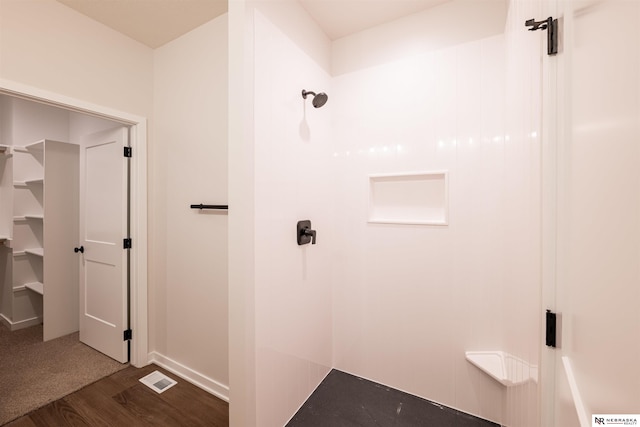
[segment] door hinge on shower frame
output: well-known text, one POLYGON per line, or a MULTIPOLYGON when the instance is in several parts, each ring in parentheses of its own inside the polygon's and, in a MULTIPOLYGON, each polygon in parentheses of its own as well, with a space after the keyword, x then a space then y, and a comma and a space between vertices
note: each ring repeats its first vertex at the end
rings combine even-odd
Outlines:
POLYGON ((551 312, 548 308, 546 311, 546 325, 545 344, 549 347, 556 348, 557 344, 556 340, 557 336, 557 318, 556 313, 551 312))
POLYGON ((125 146, 124 149, 124 157, 129 158, 133 157, 132 156, 132 148, 127 146, 125 146))
POLYGON ((128 329, 124 331, 123 336, 123 341, 127 341, 132 339, 132 330, 130 329, 128 329))
POLYGON ((525 22, 525 26, 530 27, 529 31, 543 30, 547 30, 547 55, 554 55, 558 53, 558 19, 553 19, 552 17, 548 17, 546 20, 540 21, 535 21, 534 19, 530 19, 525 22))
POLYGON ((127 238, 123 239, 123 248, 126 249, 131 249, 132 247, 132 239, 130 238, 127 238))

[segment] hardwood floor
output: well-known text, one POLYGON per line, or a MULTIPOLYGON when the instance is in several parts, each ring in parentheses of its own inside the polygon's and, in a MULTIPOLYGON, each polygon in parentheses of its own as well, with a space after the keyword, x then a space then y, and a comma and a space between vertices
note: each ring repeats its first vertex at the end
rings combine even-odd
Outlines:
POLYGON ((140 426, 168 427, 189 426, 228 427, 229 423, 228 403, 221 400, 155 365, 150 365, 140 369, 129 367, 67 396, 51 403, 6 425, 8 427, 95 426, 125 426, 129 427, 140 426), (156 370, 161 371, 179 383, 159 395, 137 380, 156 370))

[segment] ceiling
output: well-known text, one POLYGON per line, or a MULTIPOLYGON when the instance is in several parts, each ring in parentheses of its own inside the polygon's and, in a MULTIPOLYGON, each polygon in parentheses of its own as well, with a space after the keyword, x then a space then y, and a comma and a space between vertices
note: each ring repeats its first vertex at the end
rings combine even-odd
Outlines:
MULTIPOLYGON (((157 48, 222 14, 227 12, 227 0, 57 0, 81 13, 114 29, 152 48, 157 48)), ((298 0, 301 4, 317 22, 327 35, 332 40, 441 4, 449 0, 298 0)))
POLYGON ((227 0, 56 0, 83 14, 119 32, 152 48, 157 48, 222 14, 227 13, 227 0))

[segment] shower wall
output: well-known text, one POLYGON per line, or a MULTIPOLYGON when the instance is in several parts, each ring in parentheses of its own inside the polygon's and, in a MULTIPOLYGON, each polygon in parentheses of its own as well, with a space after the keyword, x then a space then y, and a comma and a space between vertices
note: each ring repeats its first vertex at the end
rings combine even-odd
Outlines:
POLYGON ((541 371, 546 368, 540 360, 540 351, 544 344, 542 322, 544 311, 541 301, 543 241, 541 237, 543 224, 542 207, 543 184, 542 177, 543 167, 552 168, 552 164, 545 164, 541 155, 548 145, 547 134, 541 123, 542 111, 542 74, 544 61, 550 60, 546 53, 546 33, 527 31, 524 22, 532 17, 545 16, 541 11, 542 2, 520 1, 509 1, 509 11, 505 28, 506 51, 505 90, 505 139, 509 142, 505 165, 506 213, 503 229, 507 238, 502 267, 505 275, 503 332, 505 337, 507 351, 526 361, 528 365, 518 366, 518 373, 532 380, 506 390, 504 424, 510 426, 535 427, 546 424, 540 421, 541 371))
MULTIPOLYGON (((334 367, 500 423, 519 426, 536 425, 536 383, 532 381, 508 389, 465 360, 465 351, 505 351, 537 367, 539 340, 539 306, 540 218, 538 213, 540 166, 539 130, 528 119, 534 110, 522 108, 518 93, 507 93, 508 66, 505 36, 479 37, 472 32, 464 40, 478 40, 426 52, 425 42, 410 50, 405 42, 416 34, 401 32, 402 22, 338 41, 334 46, 350 53, 347 63, 340 63, 341 55, 334 55, 333 70, 350 70, 333 77, 332 109, 336 172, 340 185, 336 187, 334 314, 334 367), (369 224, 369 175, 448 171, 448 225, 369 224), (376 40, 395 38, 397 51, 405 51, 401 58, 372 58, 376 40)), ((464 22, 455 28, 464 34, 464 22)))
POLYGON ((332 365, 332 348, 331 297, 332 289, 333 213, 332 206, 335 175, 332 166, 332 147, 330 114, 333 103, 329 73, 329 42, 297 2, 277 2, 261 5, 253 14, 255 53, 254 83, 255 179, 255 319, 257 426, 283 426, 329 371, 332 365), (296 223, 300 220, 310 220, 317 233, 317 245, 297 246, 296 223), (329 102, 318 110, 312 106, 310 97, 305 101, 301 94, 302 89, 329 93, 329 102))
POLYGON ((337 217, 336 282, 334 297, 335 367, 495 421, 502 420, 502 386, 466 362, 464 351, 503 349, 503 268, 504 234, 501 225, 506 215, 504 204, 505 142, 503 138, 503 89, 500 84, 504 74, 503 39, 497 37, 406 59, 336 77, 333 84, 335 155, 341 185, 337 190, 337 207, 346 214, 337 217), (449 225, 437 226, 368 223, 369 174, 448 171, 449 225))

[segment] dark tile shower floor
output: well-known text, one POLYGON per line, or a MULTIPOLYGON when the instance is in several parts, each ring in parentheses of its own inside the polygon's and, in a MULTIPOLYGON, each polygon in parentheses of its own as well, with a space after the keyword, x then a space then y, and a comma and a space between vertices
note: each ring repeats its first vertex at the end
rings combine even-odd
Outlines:
POLYGON ((400 391, 333 369, 285 427, 367 427, 371 426, 394 427, 499 427, 499 425, 400 391))

